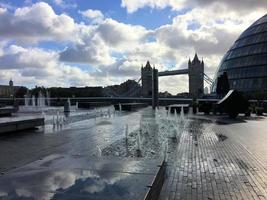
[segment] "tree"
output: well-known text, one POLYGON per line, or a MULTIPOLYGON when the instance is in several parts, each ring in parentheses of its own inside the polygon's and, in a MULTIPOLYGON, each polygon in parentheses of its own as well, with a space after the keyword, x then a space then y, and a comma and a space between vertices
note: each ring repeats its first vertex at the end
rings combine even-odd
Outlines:
POLYGON ((217 80, 217 84, 216 91, 217 95, 221 97, 228 93, 229 89, 230 91, 230 86, 228 77, 227 72, 224 72, 223 74, 219 76, 217 80))
POLYGON ((26 94, 28 89, 25 87, 20 87, 15 93, 15 97, 18 98, 24 98, 24 97, 26 94))

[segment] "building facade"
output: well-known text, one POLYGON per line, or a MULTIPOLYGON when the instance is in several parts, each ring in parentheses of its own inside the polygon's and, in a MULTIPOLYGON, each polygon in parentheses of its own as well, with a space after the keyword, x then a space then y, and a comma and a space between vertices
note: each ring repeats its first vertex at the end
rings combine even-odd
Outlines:
POLYGON ((21 86, 14 86, 13 82, 11 79, 9 82, 9 85, 0 85, 0 97, 4 97, 8 98, 13 97, 16 92, 17 91, 19 90, 21 86))
POLYGON ((262 93, 267 92, 267 14, 261 18, 255 22, 247 29, 243 32, 224 56, 218 68, 217 72, 215 76, 215 81, 212 87, 212 92, 216 93, 217 82, 219 77, 226 71, 229 81, 230 89, 235 89, 243 92, 247 94, 256 93, 262 93))

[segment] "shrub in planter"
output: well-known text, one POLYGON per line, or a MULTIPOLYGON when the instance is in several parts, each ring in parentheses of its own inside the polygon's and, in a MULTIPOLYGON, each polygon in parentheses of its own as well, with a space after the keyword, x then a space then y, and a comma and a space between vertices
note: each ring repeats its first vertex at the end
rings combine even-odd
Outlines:
POLYGON ((197 112, 198 103, 196 99, 193 99, 192 103, 193 113, 194 114, 198 113, 197 112))
POLYGON ((205 115, 209 115, 212 107, 212 104, 209 102, 205 102, 204 104, 203 102, 202 108, 205 115))
POLYGON ((263 115, 264 109, 263 107, 257 107, 255 108, 256 114, 256 115, 261 116, 259 115, 263 115))
POLYGON ((251 115, 251 111, 249 110, 248 109, 245 113, 246 118, 247 117, 250 117, 251 115))

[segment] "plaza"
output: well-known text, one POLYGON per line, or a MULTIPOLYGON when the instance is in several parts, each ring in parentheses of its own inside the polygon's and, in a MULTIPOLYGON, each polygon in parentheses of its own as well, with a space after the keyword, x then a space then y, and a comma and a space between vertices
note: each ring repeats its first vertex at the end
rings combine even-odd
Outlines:
POLYGON ((157 186, 158 199, 265 199, 267 184, 266 173, 267 159, 265 126, 267 121, 266 117, 253 115, 249 118, 241 116, 237 119, 230 119, 225 116, 206 116, 201 113, 194 115, 190 114, 168 113, 163 106, 154 111, 149 107, 143 108, 137 111, 116 111, 111 107, 105 107, 100 111, 77 111, 72 114, 72 121, 61 126, 53 125, 52 115, 45 116, 47 122, 45 126, 36 130, 11 133, 1 136, 0 152, 1 150, 0 165, 1 176, 0 181, 2 198, 13 199, 21 199, 27 196, 36 199, 84 198, 95 199, 115 199, 119 198, 138 199, 146 199, 152 185, 161 168, 164 167, 164 184, 157 186), (117 189, 119 185, 129 192, 123 194, 117 189), (110 174, 112 179, 100 174, 110 174), (99 189, 85 190, 89 187, 99 189), (75 177, 71 182, 68 177, 75 177), (136 154, 139 149, 142 155, 136 154), (162 166, 164 161, 167 166, 162 166), (90 182, 92 178, 97 180, 90 182), (135 191, 139 191, 137 197, 135 191), (89 177, 88 173, 94 175, 89 177))
POLYGON ((77 0, 0 0, 0 200, 177 200, 267 200, 267 27, 266 0, 240 1, 160 0, 118 0, 114 1, 96 0, 87 1, 77 0))

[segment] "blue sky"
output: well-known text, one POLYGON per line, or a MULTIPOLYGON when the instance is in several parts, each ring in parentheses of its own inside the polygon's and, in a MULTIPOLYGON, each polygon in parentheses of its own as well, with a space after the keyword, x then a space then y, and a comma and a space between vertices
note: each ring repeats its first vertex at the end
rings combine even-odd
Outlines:
MULTIPOLYGON (((64 0, 66 7, 58 5, 52 0, 45 0, 42 2, 46 2, 52 6, 55 12, 59 14, 65 12, 72 17, 78 22, 84 21, 81 16, 78 12, 79 10, 83 11, 88 9, 99 10, 106 16, 104 17, 109 17, 118 21, 121 22, 130 24, 141 25, 149 29, 153 29, 165 24, 170 23, 173 17, 177 15, 177 13, 184 13, 189 9, 182 9, 179 11, 174 11, 169 7, 162 9, 153 9, 149 7, 146 7, 137 11, 133 13, 128 13, 126 9, 121 6, 121 0, 75 0, 77 1, 71 0, 64 0)), ((1 0, 1 2, 14 7, 20 7, 38 2, 38 0, 25 1, 9 0, 1 0)))
MULTIPOLYGON (((15 84, 31 87, 36 85, 69 87, 70 86, 89 86, 118 84, 129 79, 138 79, 140 75, 140 67, 148 60, 161 71, 166 70, 186 68, 189 57, 193 57, 196 52, 205 60, 205 72, 212 77, 220 60, 224 54, 241 32, 253 22, 266 13, 267 1, 255 0, 252 5, 250 1, 238 0, 234 1, 224 0, 190 0, 182 1, 160 0, 50 0, 0 0, 0 84, 8 83, 9 79, 13 77, 15 84)), ((168 90, 173 93, 188 91, 187 76, 180 76, 160 80, 160 91, 168 90)))

